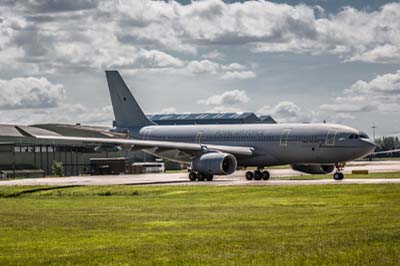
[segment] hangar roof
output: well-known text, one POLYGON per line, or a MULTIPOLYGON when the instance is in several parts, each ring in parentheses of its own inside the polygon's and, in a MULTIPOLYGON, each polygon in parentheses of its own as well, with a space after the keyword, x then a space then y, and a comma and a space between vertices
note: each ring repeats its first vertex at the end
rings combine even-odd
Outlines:
POLYGON ((151 120, 157 124, 165 125, 182 124, 218 124, 259 123, 277 123, 269 116, 261 116, 265 118, 263 119, 252 112, 241 112, 237 113, 198 113, 176 114, 159 114, 147 115, 149 118, 151 120))
POLYGON ((244 112, 242 113, 200 113, 178 114, 160 114, 148 115, 149 118, 154 121, 163 120, 198 120, 219 119, 245 119, 250 117, 255 116, 255 114, 251 112, 244 112))
POLYGON ((0 125, 0 136, 4 136, 19 137, 23 137, 23 135, 14 127, 16 126, 10 125, 0 125))
MULTIPOLYGON (((15 137, 24 137, 20 130, 19 131, 15 125, 0 125, 0 136, 15 137)), ((44 129, 28 126, 17 126, 19 127, 30 134, 35 135, 60 135, 56 133, 55 132, 44 129)))
POLYGON ((259 118, 262 122, 267 123, 278 123, 269 115, 260 115, 259 118))

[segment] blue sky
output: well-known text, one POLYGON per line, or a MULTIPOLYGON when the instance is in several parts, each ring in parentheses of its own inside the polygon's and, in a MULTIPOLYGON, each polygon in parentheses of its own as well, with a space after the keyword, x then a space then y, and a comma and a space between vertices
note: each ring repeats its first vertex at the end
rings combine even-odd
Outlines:
POLYGON ((252 111, 261 114, 271 114, 278 122, 319 122, 323 120, 350 125, 370 132, 371 125, 376 125, 378 135, 400 134, 400 37, 400 3, 391 1, 223 1, 219 0, 189 1, 153 1, 51 0, 7 1, 0 2, 0 123, 27 124, 49 122, 76 123, 110 125, 113 117, 104 74, 105 69, 118 69, 147 113, 252 111))

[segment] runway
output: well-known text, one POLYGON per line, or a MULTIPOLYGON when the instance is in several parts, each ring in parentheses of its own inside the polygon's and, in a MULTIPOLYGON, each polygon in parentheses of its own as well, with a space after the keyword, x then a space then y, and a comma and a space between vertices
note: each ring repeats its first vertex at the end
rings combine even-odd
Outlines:
MULTIPOLYGON (((291 169, 270 169, 271 179, 267 181, 247 181, 244 177, 246 171, 237 171, 235 174, 227 176, 218 176, 211 182, 191 182, 188 180, 187 173, 157 174, 121 175, 99 176, 82 176, 68 177, 46 178, 36 178, 12 180, 4 180, 0 181, 0 186, 59 186, 70 186, 101 185, 217 185, 221 186, 248 185, 325 185, 330 184, 334 185, 339 184, 400 184, 400 179, 391 179, 387 178, 377 179, 346 179, 339 181, 333 180, 328 174, 326 179, 312 180, 281 180, 278 178, 287 177, 297 177, 302 176, 306 179, 308 175, 291 169)), ((364 161, 360 162, 351 162, 344 172, 348 173, 354 170, 367 170, 371 172, 393 172, 400 171, 400 161, 383 161, 369 162, 364 161)))

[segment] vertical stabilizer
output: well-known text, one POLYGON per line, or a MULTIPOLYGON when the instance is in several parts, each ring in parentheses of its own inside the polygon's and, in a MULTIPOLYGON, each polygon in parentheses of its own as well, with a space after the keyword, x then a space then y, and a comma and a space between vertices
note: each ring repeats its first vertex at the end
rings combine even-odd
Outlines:
POLYGON ((144 126, 151 125, 153 124, 145 115, 135 99, 127 86, 120 75, 118 71, 106 71, 106 76, 107 80, 112 103, 114 114, 116 127, 121 128, 140 128, 144 126))

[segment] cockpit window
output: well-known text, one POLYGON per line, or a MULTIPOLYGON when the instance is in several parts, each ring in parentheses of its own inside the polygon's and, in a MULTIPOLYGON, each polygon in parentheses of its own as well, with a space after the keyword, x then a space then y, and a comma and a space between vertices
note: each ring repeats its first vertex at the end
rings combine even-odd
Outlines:
POLYGON ((360 136, 360 138, 370 139, 369 138, 369 137, 365 132, 361 132, 359 136, 360 136))
POLYGON ((362 132, 359 133, 361 134, 352 134, 347 137, 350 139, 358 139, 360 138, 369 139, 369 137, 366 133, 362 132))

